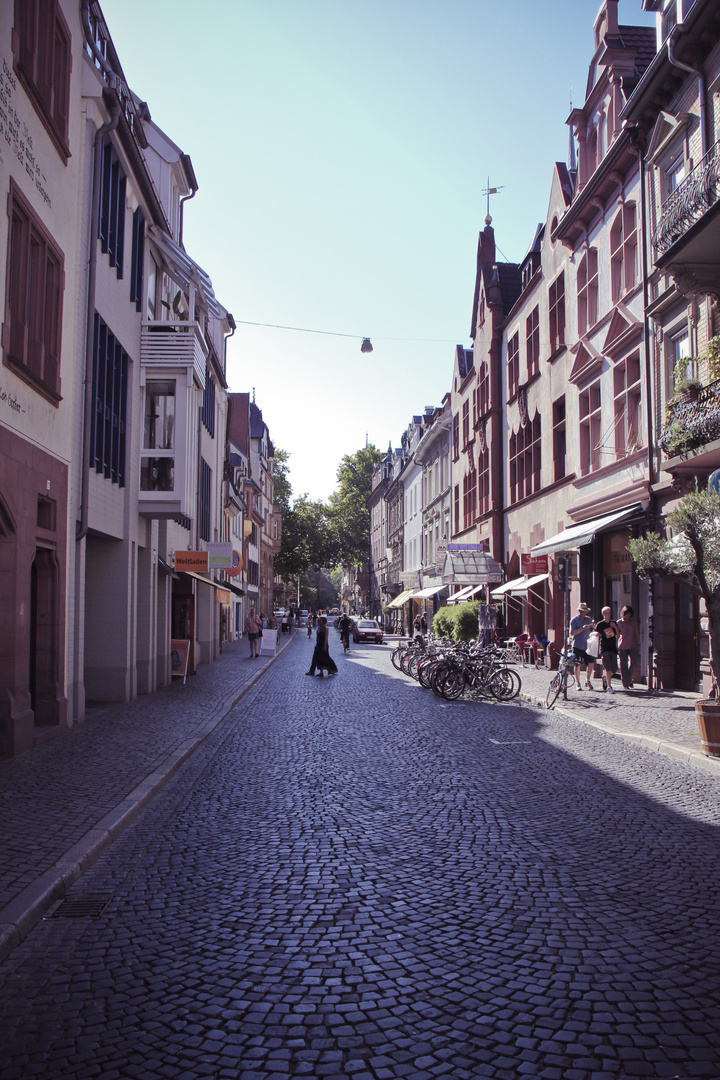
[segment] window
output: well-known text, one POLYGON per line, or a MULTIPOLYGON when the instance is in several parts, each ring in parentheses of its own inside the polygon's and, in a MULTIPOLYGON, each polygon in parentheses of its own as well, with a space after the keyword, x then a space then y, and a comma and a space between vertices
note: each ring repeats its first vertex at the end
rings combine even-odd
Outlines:
POLYGON ((601 416, 601 402, 600 381, 598 380, 579 395, 580 445, 580 472, 584 475, 600 467, 601 416))
POLYGON ((104 253, 108 253, 110 265, 116 267, 117 277, 122 279, 124 271, 124 245, 126 190, 126 178, 115 152, 108 138, 104 138, 102 155, 100 219, 98 225, 98 235, 101 240, 101 248, 104 253))
POLYGON ((133 214, 132 236, 130 300, 135 303, 136 310, 140 312, 142 308, 143 276, 144 266, 144 248, 145 226, 144 214, 138 207, 133 214))
POLYGON ((468 529, 475 523, 477 490, 476 475, 475 471, 468 472, 463 480, 463 505, 464 529, 468 529))
POLYGON ((478 410, 480 416, 489 410, 489 392, 490 386, 488 362, 484 361, 480 366, 478 380, 478 410))
POLYGON ((211 437, 214 438, 215 432, 215 403, 216 393, 215 382, 210 372, 209 366, 206 361, 206 375, 201 416, 203 424, 211 437))
POLYGON ((541 417, 536 413, 535 418, 510 436, 510 482, 511 502, 514 503, 539 491, 541 484, 541 417))
POLYGON ((589 248, 583 257, 578 268, 577 281, 578 333, 583 336, 597 321, 598 315, 598 253, 596 248, 589 248))
POLYGON ((11 181, 9 199, 10 241, 8 245, 7 300, 2 336, 5 363, 55 404, 60 400, 60 356, 64 262, 62 255, 11 181))
POLYGON ((617 215, 613 224, 610 235, 611 253, 611 293, 613 302, 617 302, 624 294, 635 285, 637 278, 637 244, 636 207, 634 203, 626 203, 617 215))
POLYGON ((478 426, 478 392, 476 388, 472 392, 472 422, 473 432, 478 426))
POLYGON ((519 383, 519 332, 516 332, 508 342, 508 398, 512 398, 516 394, 519 383))
POLYGON ((687 163, 685 157, 684 150, 681 150, 671 161, 665 170, 665 196, 666 198, 674 192, 680 185, 684 179, 687 173, 687 163))
POLYGON ((641 391, 640 384, 640 366, 639 353, 616 365, 613 373, 615 414, 615 445, 616 455, 619 459, 633 452, 641 445, 640 424, 641 391))
POLYGON ((526 354, 528 379, 531 379, 539 371, 540 348, 539 325, 539 307, 535 307, 526 321, 526 354))
POLYGON ((463 404, 462 415, 462 444, 464 450, 467 447, 470 437, 469 400, 465 400, 463 404))
POLYGON ((478 513, 482 515, 488 512, 490 508, 490 484, 489 453, 487 445, 485 451, 478 455, 477 472, 477 501, 478 513))
POLYGON ((199 502, 198 523, 200 539, 207 541, 211 540, 212 471, 207 462, 201 456, 200 460, 199 483, 199 502))
POLYGON ((549 287, 549 323, 551 355, 558 351, 565 343, 565 305, 564 272, 563 271, 549 287))
POLYGON ((685 378, 692 378, 697 376, 696 366, 693 362, 690 335, 687 325, 669 337, 668 358, 670 362, 671 370, 670 391, 674 393, 674 387, 676 383, 685 378))
POLYGON ((564 396, 553 402, 553 468, 554 480, 558 481, 564 478, 566 474, 566 409, 565 398, 564 396))
POLYGON ((91 424, 91 462, 97 471, 121 487, 125 484, 126 426, 128 375, 129 362, 127 354, 101 318, 95 313, 94 324, 93 390, 94 407, 91 424))
POLYGON ((147 380, 145 394, 143 453, 141 459, 141 491, 174 491, 174 440, 175 418, 175 380, 163 381, 147 380), (144 452, 149 450, 155 452, 151 455, 144 452))
POLYGON ((15 0, 14 32, 12 36, 14 68, 62 159, 66 164, 70 154, 67 142, 68 128, 70 74, 71 66, 70 33, 56 0, 15 0))
POLYGON ((458 461, 460 452, 459 419, 459 415, 457 412, 453 417, 453 460, 458 461))
POLYGON ((455 529, 455 533, 460 532, 460 490, 459 485, 455 485, 454 490, 454 507, 455 529))

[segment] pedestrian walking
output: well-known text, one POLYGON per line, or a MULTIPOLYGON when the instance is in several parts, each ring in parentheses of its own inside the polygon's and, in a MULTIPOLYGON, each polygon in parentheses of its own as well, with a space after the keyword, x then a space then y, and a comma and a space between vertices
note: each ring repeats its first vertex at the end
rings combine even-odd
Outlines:
POLYGON ((427 622, 427 616, 424 610, 421 617, 421 631, 424 637, 426 635, 428 623, 427 622))
POLYGON ((640 656, 640 647, 639 628, 637 623, 634 619, 634 609, 627 604, 622 610, 618 625, 620 633, 618 644, 618 650, 620 673, 623 687, 627 689, 634 688, 633 674, 639 664, 640 656))
POLYGON ((316 638, 316 643, 311 662, 310 669, 305 673, 312 676, 316 675, 316 669, 318 677, 323 677, 324 669, 328 670, 328 675, 333 675, 337 673, 338 669, 329 654, 329 630, 326 616, 321 616, 318 620, 318 626, 316 638))
POLYGON ((249 656, 251 658, 259 656, 259 641, 261 629, 261 625, 256 615, 254 606, 249 612, 245 620, 245 629, 248 636, 250 651, 249 656))
MULTIPOLYGON (((585 685, 588 689, 593 690, 592 678, 594 673, 595 658, 586 652, 588 637, 594 626, 594 622, 590 616, 588 604, 581 602, 578 606, 578 614, 570 621, 570 635, 573 640, 573 650, 583 666, 581 670, 585 670, 585 685)), ((581 680, 577 679, 577 690, 582 689, 581 680)))
POLYGON ((600 656, 603 672, 603 689, 613 693, 612 680, 612 675, 617 673, 618 657, 618 641, 620 634, 617 622, 612 619, 612 609, 606 605, 602 610, 603 619, 596 624, 595 629, 600 634, 600 646, 601 652, 600 656))

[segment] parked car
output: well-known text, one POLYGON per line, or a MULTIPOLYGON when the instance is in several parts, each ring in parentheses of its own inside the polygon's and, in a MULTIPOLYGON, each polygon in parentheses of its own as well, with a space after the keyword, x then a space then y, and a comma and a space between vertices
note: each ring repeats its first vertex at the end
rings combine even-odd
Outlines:
POLYGON ((307 609, 303 609, 299 611, 298 622, 298 626, 306 626, 307 624, 309 613, 307 609))
POLYGON ((353 626, 353 639, 355 643, 362 641, 369 641, 381 644, 383 643, 383 630, 376 620, 358 619, 353 626))

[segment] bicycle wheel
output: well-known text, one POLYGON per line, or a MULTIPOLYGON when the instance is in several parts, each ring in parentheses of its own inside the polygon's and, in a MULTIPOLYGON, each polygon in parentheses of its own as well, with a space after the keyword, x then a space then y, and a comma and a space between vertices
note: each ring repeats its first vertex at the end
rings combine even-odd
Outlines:
POLYGON ((516 696, 520 688, 520 681, 518 676, 513 672, 507 669, 498 669, 491 674, 488 681, 488 687, 490 691, 496 699, 506 701, 511 699, 516 696))
POLYGON ((463 670, 459 668, 451 668, 438 683, 440 694, 445 700, 456 700, 462 695, 467 686, 465 674, 463 670))
POLYGON ((399 645, 392 651, 391 660, 393 665, 397 670, 401 670, 400 663, 402 655, 405 650, 405 646, 399 645))
POLYGON ((564 680, 564 676, 559 673, 554 676, 549 685, 546 697, 546 708, 551 708, 555 702, 560 693, 563 688, 564 680))
POLYGON ((434 658, 425 657, 418 666, 417 673, 419 681, 424 688, 431 688, 431 678, 437 662, 434 658))

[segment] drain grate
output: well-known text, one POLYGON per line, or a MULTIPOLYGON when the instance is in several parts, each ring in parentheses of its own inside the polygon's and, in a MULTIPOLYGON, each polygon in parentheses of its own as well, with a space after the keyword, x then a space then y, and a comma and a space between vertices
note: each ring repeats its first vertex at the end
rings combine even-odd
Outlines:
POLYGON ((65 898, 44 918, 51 919, 60 919, 65 918, 70 919, 95 918, 99 916, 110 901, 113 896, 109 893, 82 893, 71 897, 65 898))

